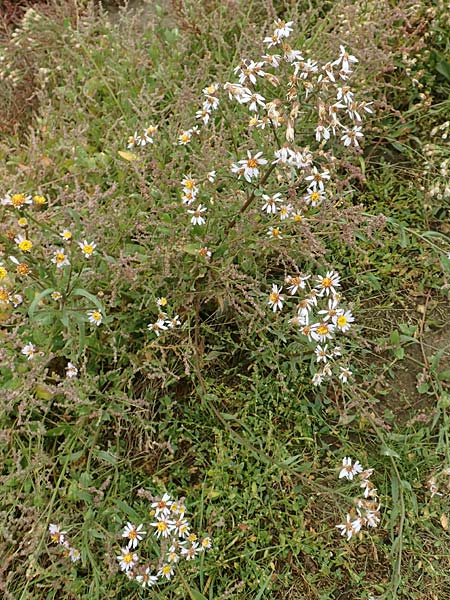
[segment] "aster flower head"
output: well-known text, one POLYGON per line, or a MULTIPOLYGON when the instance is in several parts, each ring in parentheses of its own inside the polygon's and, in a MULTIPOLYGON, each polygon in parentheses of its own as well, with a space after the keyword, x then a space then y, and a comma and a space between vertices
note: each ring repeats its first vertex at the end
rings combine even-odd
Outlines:
POLYGON ((354 476, 363 471, 363 468, 359 461, 352 463, 352 459, 349 457, 344 457, 342 463, 342 468, 339 474, 339 478, 345 478, 349 480, 353 480, 354 476))
POLYGON ((269 295, 268 304, 272 309, 274 313, 278 310, 281 311, 283 307, 284 297, 285 296, 281 295, 282 287, 279 287, 275 284, 273 284, 271 293, 269 295))
POLYGON ((119 562, 119 567, 120 565, 121 570, 127 572, 133 569, 138 562, 139 558, 137 554, 133 552, 132 548, 128 547, 121 548, 121 554, 116 557, 119 562))
POLYGON ((126 525, 122 534, 122 537, 128 539, 128 548, 132 548, 135 549, 140 541, 142 540, 146 533, 143 529, 143 525, 134 526, 132 523, 128 522, 126 525))
POLYGON ((94 241, 89 242, 86 240, 82 241, 84 242, 79 242, 78 245, 80 248, 85 257, 85 258, 89 259, 94 253, 96 247, 96 243, 92 242, 94 241))

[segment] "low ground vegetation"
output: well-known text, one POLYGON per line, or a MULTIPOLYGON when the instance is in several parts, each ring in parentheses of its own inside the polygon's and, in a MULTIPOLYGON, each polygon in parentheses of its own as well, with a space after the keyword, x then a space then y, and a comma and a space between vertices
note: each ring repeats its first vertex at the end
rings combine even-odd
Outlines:
POLYGON ((449 410, 450 353, 447 328, 450 266, 449 208, 449 17, 444 3, 251 2, 175 1, 108 13, 90 2, 47 3, 28 11, 1 44, 1 85, 0 358, 2 466, 0 591, 7 600, 96 598, 283 599, 440 599, 450 596, 448 529, 450 482, 449 410))

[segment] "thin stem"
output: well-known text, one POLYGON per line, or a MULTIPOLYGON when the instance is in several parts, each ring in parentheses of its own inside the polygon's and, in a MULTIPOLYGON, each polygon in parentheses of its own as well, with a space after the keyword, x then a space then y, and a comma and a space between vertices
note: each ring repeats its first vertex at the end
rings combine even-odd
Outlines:
MULTIPOLYGON (((255 198, 255 193, 257 188, 255 188, 241 208, 237 216, 232 219, 228 225, 225 231, 225 236, 227 236, 231 229, 235 226, 237 221, 237 217, 245 212, 250 205, 251 205, 255 198)), ((263 186, 275 168, 277 163, 272 163, 265 173, 260 183, 259 187, 263 186)))

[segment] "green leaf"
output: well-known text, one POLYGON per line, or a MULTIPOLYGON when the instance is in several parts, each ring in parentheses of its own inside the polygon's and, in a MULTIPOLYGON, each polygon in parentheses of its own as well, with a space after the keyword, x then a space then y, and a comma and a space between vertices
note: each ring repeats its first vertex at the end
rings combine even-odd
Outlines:
POLYGON ((192 600, 207 600, 207 598, 197 590, 192 588, 189 588, 189 592, 192 600))
POLYGON ((381 448, 381 454, 386 456, 393 457, 399 459, 401 458, 399 454, 394 450, 390 448, 385 445, 384 444, 381 448))
POLYGON ((136 511, 124 501, 120 499, 116 499, 115 502, 116 506, 124 513, 133 521, 136 522, 140 522, 140 518, 136 511))
POLYGON ((450 379, 450 370, 445 370, 438 373, 438 379, 441 381, 449 381, 450 379))
POLYGON ((98 298, 92 294, 83 289, 79 288, 77 288, 72 291, 72 295, 80 296, 84 297, 94 304, 100 311, 104 312, 102 304, 98 298))
POLYGON ((450 64, 446 61, 442 60, 436 64, 436 71, 442 75, 445 79, 450 82, 450 64))
POLYGON ((47 296, 51 294, 54 290, 54 288, 47 288, 35 297, 33 301, 31 303, 28 310, 28 315, 32 318, 37 308, 39 303, 47 296))

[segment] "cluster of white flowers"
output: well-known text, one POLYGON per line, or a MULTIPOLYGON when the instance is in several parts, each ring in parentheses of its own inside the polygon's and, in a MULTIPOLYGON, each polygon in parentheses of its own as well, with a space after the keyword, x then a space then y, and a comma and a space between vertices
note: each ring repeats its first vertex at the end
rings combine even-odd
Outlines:
POLYGON ((73 562, 77 562, 80 558, 80 552, 76 547, 71 546, 67 538, 67 532, 61 530, 60 526, 54 524, 50 524, 48 530, 50 535, 51 541, 59 545, 63 548, 63 555, 68 558, 70 558, 73 562))
POLYGON ((168 306, 168 302, 166 297, 159 297, 156 303, 159 311, 158 313, 157 320, 153 323, 148 324, 147 328, 155 333, 158 338, 162 332, 182 325, 178 314, 175 314, 173 317, 169 318, 167 313, 163 309, 168 306))
POLYGON ((145 563, 140 567, 141 558, 136 550, 139 544, 147 534, 143 529, 143 524, 136 526, 128 521, 121 536, 127 540, 127 546, 121 548, 121 553, 117 557, 121 570, 125 572, 129 579, 134 580, 144 588, 152 586, 159 581, 172 579, 174 572, 174 566, 183 559, 189 561, 194 559, 207 549, 211 548, 212 542, 210 537, 206 537, 200 540, 192 530, 186 515, 186 508, 182 500, 173 500, 167 492, 161 499, 155 499, 151 506, 155 521, 150 524, 153 529, 153 535, 160 541, 160 551, 159 560, 155 563, 145 563))
POLYGON ((358 534, 363 527, 370 527, 374 528, 378 526, 381 518, 380 511, 380 504, 377 490, 374 485, 370 480, 373 473, 373 469, 368 469, 364 470, 362 466, 358 461, 354 461, 349 457, 343 457, 342 466, 339 474, 339 478, 345 478, 350 481, 357 479, 360 487, 364 490, 363 497, 356 500, 356 507, 347 514, 345 523, 335 525, 341 532, 341 536, 347 536, 347 542, 354 535, 358 534))
MULTIPOLYGON (((342 347, 331 344, 337 333, 347 333, 355 319, 350 311, 340 307, 342 296, 337 290, 340 286, 340 275, 334 271, 329 271, 324 275, 320 275, 315 278, 313 287, 310 283, 312 276, 299 273, 294 275, 288 275, 285 279, 288 294, 287 298, 291 298, 301 291, 305 290, 303 297, 297 301, 296 315, 288 322, 294 327, 310 342, 315 343, 316 364, 323 367, 313 375, 312 381, 313 385, 319 385, 331 378, 333 374, 333 365, 336 359, 342 357, 342 347)), ((286 300, 286 296, 282 294, 283 287, 273 284, 268 300, 268 304, 274 312, 281 311, 286 300)), ((346 383, 353 373, 348 367, 339 365, 339 369, 334 372, 342 382, 346 383)))
POLYGON ((143 147, 149 144, 154 144, 154 137, 157 131, 157 126, 151 125, 143 129, 141 135, 136 131, 133 135, 128 138, 127 145, 128 149, 132 149, 137 146, 138 147, 143 147))

